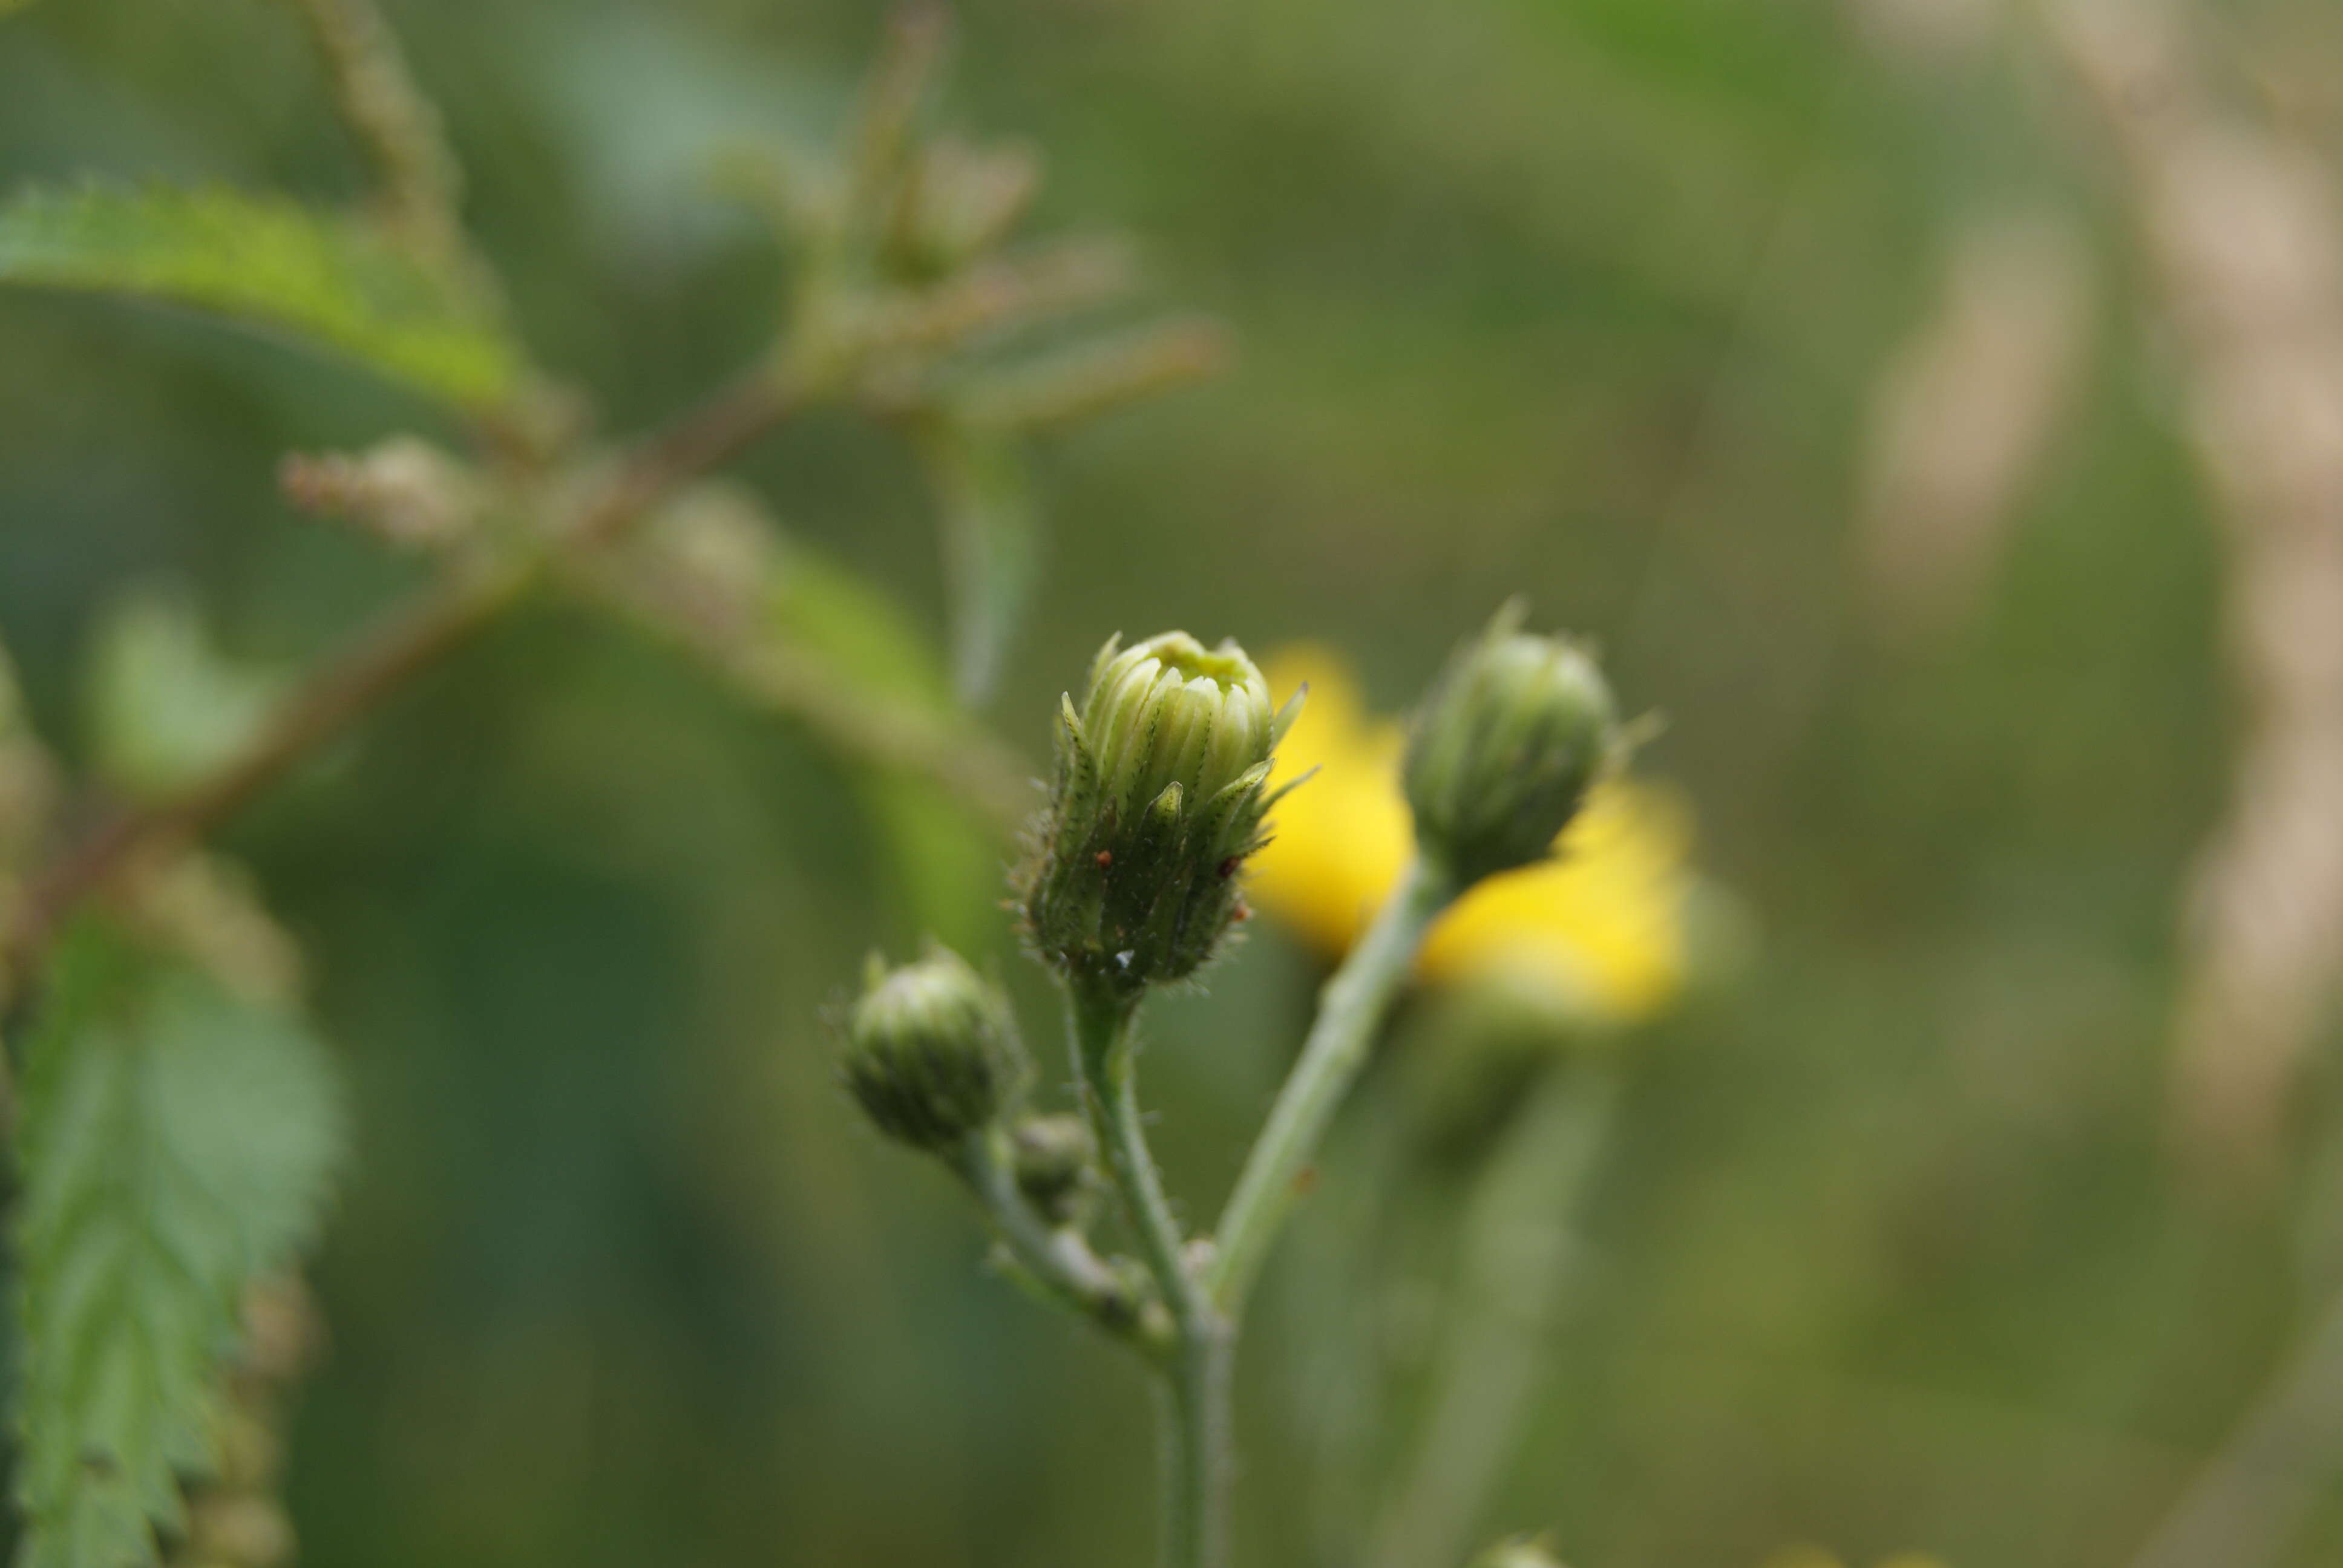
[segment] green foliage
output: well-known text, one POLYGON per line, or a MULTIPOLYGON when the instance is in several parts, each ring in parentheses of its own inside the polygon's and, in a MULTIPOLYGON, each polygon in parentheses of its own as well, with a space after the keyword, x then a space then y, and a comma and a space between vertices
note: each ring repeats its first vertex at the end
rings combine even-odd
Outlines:
MULTIPOLYGON (((945 711, 950 702, 933 648, 894 600, 840 562, 809 546, 791 540, 783 552, 769 603, 772 625, 788 642, 834 666, 855 684, 880 696, 945 711)), ((988 916, 1002 882, 998 844, 933 783, 897 772, 870 768, 861 771, 858 790, 905 894, 906 912, 917 931, 964 948, 980 947, 988 936, 988 916)))
POLYGON ((85 695, 90 741, 96 764, 113 784, 136 796, 164 797, 206 775, 237 752, 262 724, 286 685, 276 672, 231 663, 213 645, 194 606, 181 598, 150 590, 131 594, 115 605, 97 632, 85 695))
POLYGON ((186 307, 326 347, 428 393, 470 407, 491 406, 509 395, 519 378, 519 355, 458 286, 399 252, 355 219, 321 214, 285 198, 224 189, 135 188, 92 183, 70 191, 27 187, 0 205, 0 282, 138 297, 186 307))
POLYGON ((343 1097, 331 1057, 296 1020, 234 996, 204 973, 85 927, 58 954, 48 1005, 25 1046, 19 1150, 22 1194, 16 1223, 20 1352, 17 1499, 27 1518, 18 1568, 126 1568, 156 1560, 153 1531, 180 1519, 178 1477, 204 1473, 215 1460, 216 1373, 237 1340, 246 1288, 286 1266, 315 1232, 345 1141, 343 1097))
POLYGON ((1016 437, 945 417, 927 422, 919 446, 938 498, 951 608, 954 684, 963 702, 983 701, 995 688, 1012 632, 1023 615, 1038 573, 1038 519, 1027 463, 1016 437))

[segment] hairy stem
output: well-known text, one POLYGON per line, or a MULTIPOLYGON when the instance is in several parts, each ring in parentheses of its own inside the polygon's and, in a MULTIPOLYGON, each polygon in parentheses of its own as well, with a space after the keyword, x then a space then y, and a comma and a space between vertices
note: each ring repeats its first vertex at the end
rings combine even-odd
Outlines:
POLYGON ((1162 1560, 1166 1568, 1222 1568, 1228 1559, 1228 1493, 1232 1472, 1231 1382, 1234 1337, 1228 1324, 1217 1319, 1199 1332, 1183 1336, 1179 1359, 1160 1397, 1161 1450, 1163 1458, 1164 1538, 1162 1560))
POLYGON ((1136 1095, 1135 999, 1075 980, 1067 985, 1075 1065, 1082 1105, 1143 1258, 1172 1309, 1179 1334, 1178 1354, 1164 1392, 1164 1568, 1221 1568, 1226 1561, 1230 1428, 1229 1411, 1233 1330, 1188 1264, 1182 1233, 1166 1198, 1147 1141, 1136 1095))
POLYGON ((1035 1211, 1018 1186, 1007 1130, 994 1125, 970 1138, 959 1167, 990 1215, 1005 1251, 1025 1275, 1069 1309, 1090 1318, 1161 1363, 1169 1363, 1176 1354, 1176 1329, 1161 1303, 1135 1292, 1091 1247, 1078 1231, 1050 1226, 1035 1211))
POLYGON ((395 35, 370 0, 293 0, 332 79, 337 106, 379 169, 392 220, 415 246, 437 262, 471 266, 473 261, 461 225, 462 171, 446 139, 440 115, 410 74, 395 35))
POLYGON ((1296 1183, 1309 1166, 1338 1107, 1363 1065, 1376 1031, 1410 970, 1426 931, 1458 892, 1452 876, 1419 859, 1394 890, 1369 930, 1323 990, 1317 1016, 1302 1053, 1246 1162, 1216 1231, 1216 1251, 1204 1280, 1212 1299, 1222 1311, 1237 1316, 1293 1198, 1296 1183))

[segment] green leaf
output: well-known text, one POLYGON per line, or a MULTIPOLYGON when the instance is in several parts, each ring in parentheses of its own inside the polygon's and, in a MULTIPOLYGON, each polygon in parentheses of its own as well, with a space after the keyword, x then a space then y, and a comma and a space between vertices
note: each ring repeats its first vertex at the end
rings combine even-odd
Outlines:
POLYGON ((90 743, 99 770, 124 791, 145 798, 166 797, 206 776, 236 754, 265 723, 288 682, 278 671, 231 662, 216 648, 192 602, 165 590, 136 590, 111 607, 96 631, 85 696, 90 743))
POLYGON ((457 286, 403 255, 355 219, 317 213, 287 198, 215 188, 193 190, 90 184, 70 191, 26 187, 0 205, 0 282, 128 295, 185 307, 287 336, 334 351, 431 394, 470 407, 493 405, 509 395, 518 380, 520 357, 512 344, 457 286))
MULTIPOLYGON (((1001 849, 970 815, 930 781, 875 769, 858 771, 857 791, 886 849, 905 900, 904 918, 910 929, 966 950, 983 947, 990 940, 1001 885, 1001 849)), ((933 649, 894 600, 842 564, 793 539, 786 544, 776 575, 770 603, 774 628, 791 645, 834 665, 846 680, 880 697, 947 712, 950 704, 933 649)))
POLYGON ((783 538, 770 585, 769 609, 774 631, 799 649, 830 662, 858 686, 884 696, 942 710, 949 700, 939 663, 930 643, 895 599, 840 560, 799 539, 783 538))
POLYGON ((18 1148, 22 1192, 15 1221, 19 1351, 17 1500, 26 1517, 17 1568, 133 1568, 156 1561, 154 1530, 180 1520, 179 1480, 213 1463, 216 1375, 238 1340, 241 1297, 249 1284, 284 1269, 317 1231, 345 1140, 343 1096, 331 1056, 293 1019, 238 999, 200 970, 137 949, 95 927, 83 927, 59 950, 49 1001, 25 1046, 18 1148))
POLYGON ((1011 639, 1028 605, 1038 570, 1039 524, 1028 467, 1017 437, 943 417, 922 427, 918 445, 940 505, 943 553, 951 607, 954 687, 962 703, 975 707, 994 690, 1011 639))

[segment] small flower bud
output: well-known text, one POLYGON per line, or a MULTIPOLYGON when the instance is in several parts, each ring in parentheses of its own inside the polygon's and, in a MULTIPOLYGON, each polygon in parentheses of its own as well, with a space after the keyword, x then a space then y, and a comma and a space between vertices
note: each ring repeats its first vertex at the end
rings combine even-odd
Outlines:
POLYGON ((1237 870, 1262 842, 1265 814, 1281 793, 1268 787, 1272 750, 1298 710, 1298 699, 1273 713, 1265 679, 1234 642, 1209 650, 1185 633, 1172 631, 1123 650, 1111 639, 1095 659, 1082 710, 1061 699, 1055 786, 1018 887, 1030 933, 1040 951, 1066 972, 1130 990, 1186 977, 1210 958, 1241 907, 1237 870))
POLYGON ((1562 1568, 1544 1540, 1525 1537, 1517 1537, 1497 1543, 1474 1559, 1469 1568, 1562 1568))
POLYGON ((1029 1118, 1013 1128, 1012 1141, 1017 1182, 1027 1199, 1055 1226, 1077 1225, 1088 1217, 1097 1185, 1093 1139, 1081 1118, 1073 1114, 1029 1118))
POLYGON ((1506 606, 1481 636, 1461 648, 1419 710, 1410 738, 1403 775, 1421 848, 1463 884, 1544 859, 1618 745, 1618 726, 1608 686, 1587 654, 1564 640, 1520 632, 1522 612, 1518 603, 1506 606))
POLYGON ((999 1119, 1022 1091, 1023 1060, 1006 999, 957 955, 939 945, 920 961, 888 971, 874 954, 863 994, 847 1013, 841 1075, 850 1092, 882 1134, 933 1152, 950 1152, 973 1132, 999 1119))

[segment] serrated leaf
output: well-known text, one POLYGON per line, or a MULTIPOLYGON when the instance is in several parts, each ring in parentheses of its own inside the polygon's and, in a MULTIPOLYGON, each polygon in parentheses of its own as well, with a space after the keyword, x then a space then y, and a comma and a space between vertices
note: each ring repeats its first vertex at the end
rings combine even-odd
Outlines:
POLYGON ((1026 608, 1039 568, 1039 523, 1030 476, 1018 437, 943 417, 924 425, 917 443, 938 500, 947 581, 950 596, 953 685, 962 703, 974 706, 991 695, 1009 646, 1026 608))
POLYGON ((342 1092, 331 1057, 294 1019, 241 1000, 201 971, 86 926, 59 950, 49 999, 23 1051, 15 1302, 19 1343, 17 1501, 26 1518, 17 1568, 140 1568, 156 1561, 155 1530, 180 1518, 179 1480, 212 1464, 216 1375, 238 1340, 240 1301, 250 1284, 284 1268, 316 1232, 345 1140, 342 1092))
POLYGON ((278 671, 230 660, 216 648, 192 602, 169 591, 136 590, 111 606, 98 627, 86 678, 85 700, 90 745, 97 768, 116 787, 146 799, 170 795, 206 776, 234 756, 265 723, 288 682, 278 671))
POLYGON ((66 192, 32 186, 0 203, 0 282, 130 296, 186 307, 326 347, 427 392, 471 407, 495 404, 508 396, 518 380, 520 357, 508 339, 454 286, 384 242, 356 219, 315 211, 287 198, 214 187, 194 190, 90 184, 66 192))

